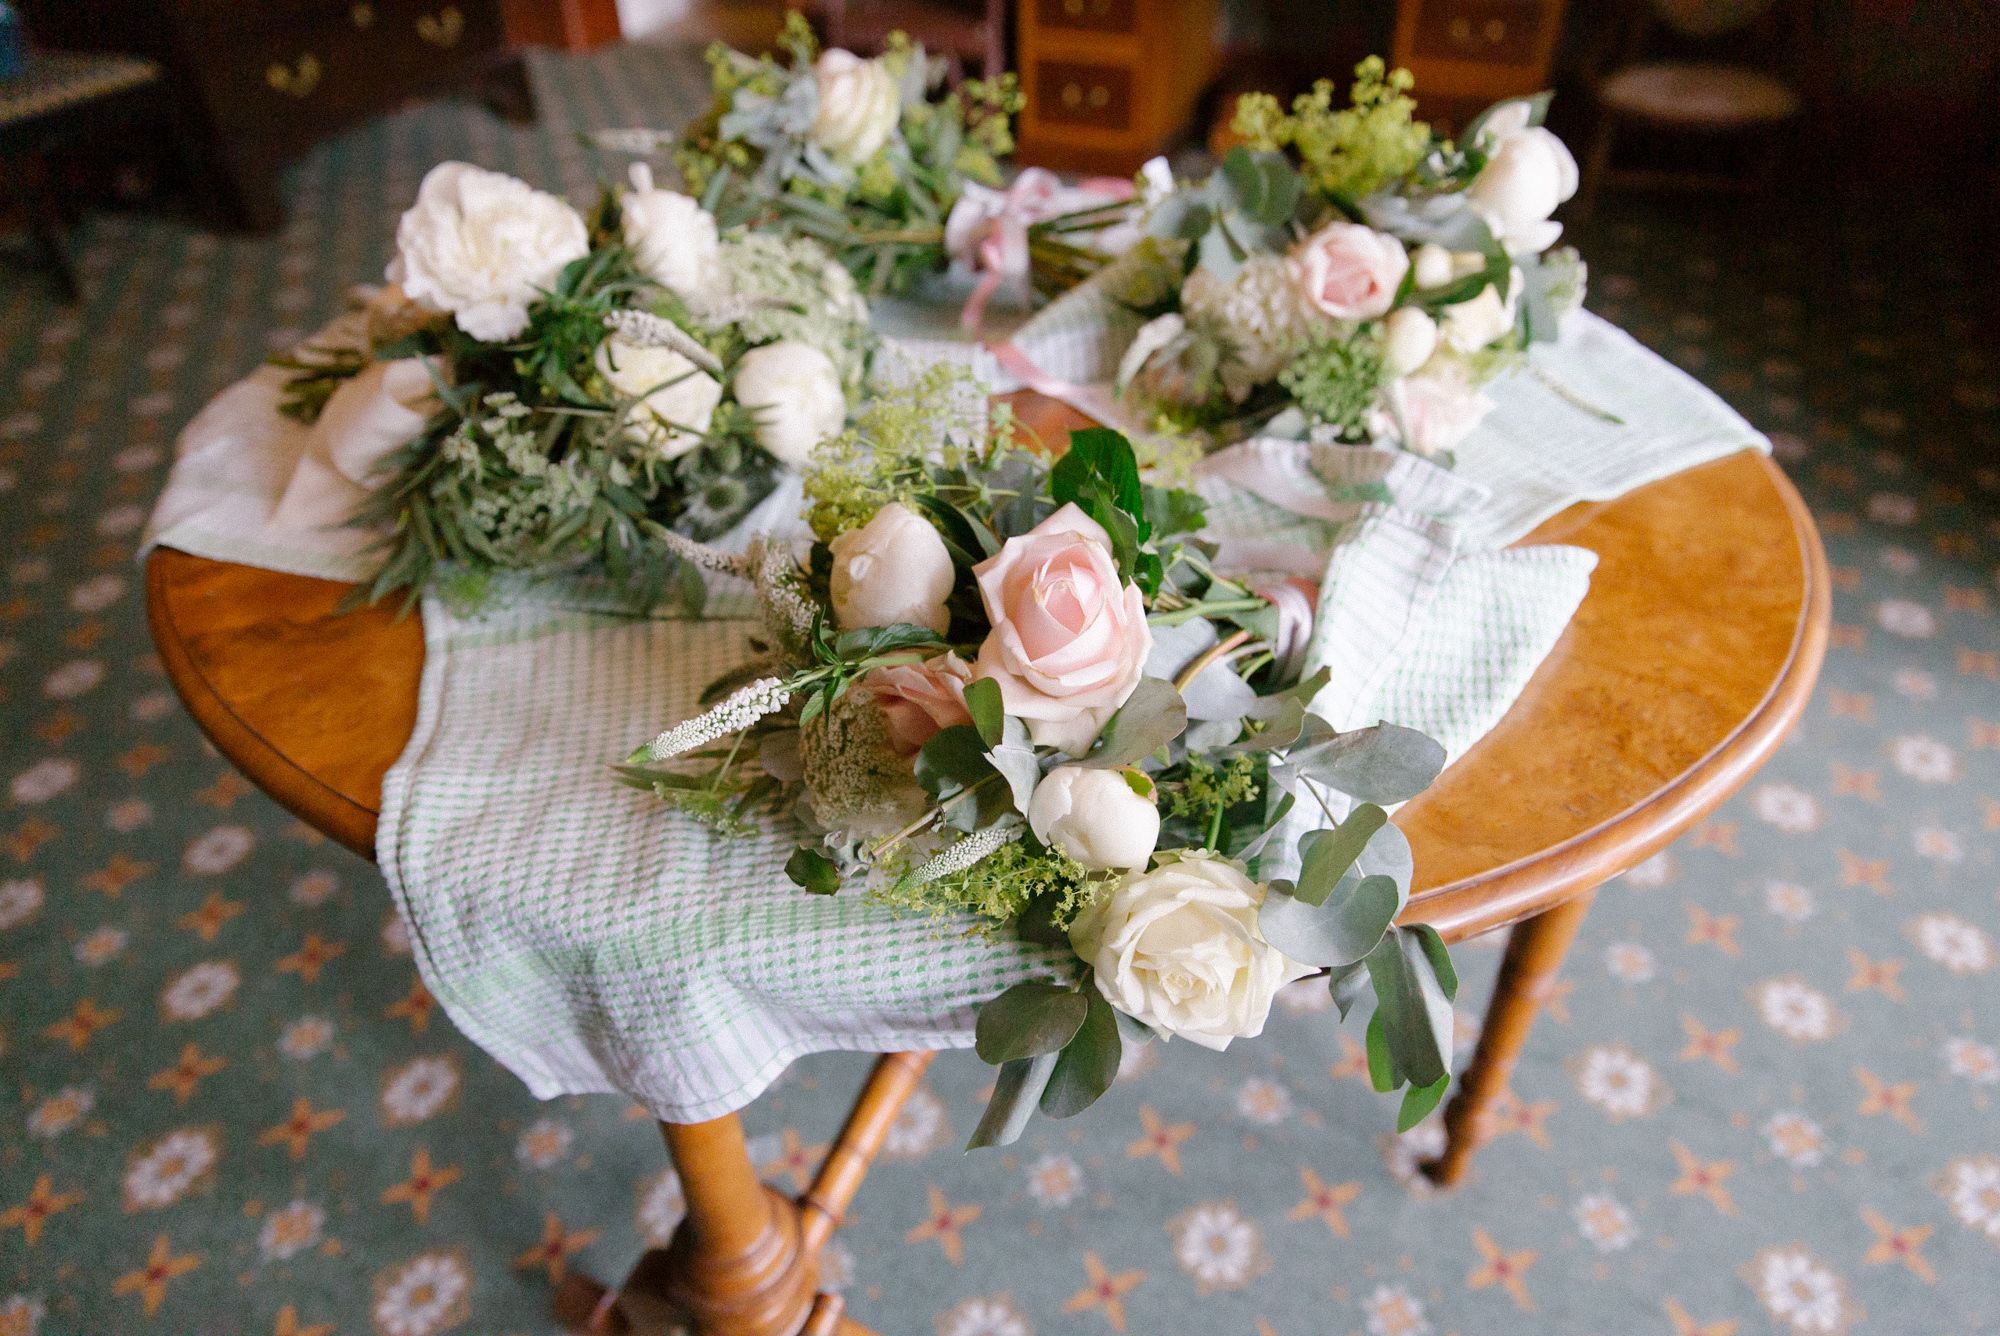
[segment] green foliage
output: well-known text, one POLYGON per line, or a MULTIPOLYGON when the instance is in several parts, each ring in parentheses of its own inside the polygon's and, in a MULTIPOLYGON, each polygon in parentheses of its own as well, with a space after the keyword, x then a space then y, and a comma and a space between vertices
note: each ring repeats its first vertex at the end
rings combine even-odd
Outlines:
POLYGON ((1262 790, 1257 780, 1258 765, 1250 755, 1222 756, 1219 765, 1200 755, 1190 755, 1177 787, 1168 792, 1167 816, 1188 821, 1203 831, 1211 828, 1219 815, 1257 798, 1262 790))
POLYGON ((1382 342, 1378 326, 1372 324, 1352 333, 1338 332, 1310 344, 1279 372, 1278 380, 1304 411, 1335 430, 1343 439, 1358 440, 1367 437, 1366 418, 1378 396, 1384 376, 1382 342))
POLYGON ((896 878, 871 891, 871 897, 901 911, 935 915, 970 912, 994 929, 1020 918, 1033 904, 1059 928, 1065 928, 1099 891, 1099 884, 1091 881, 1090 871, 1062 852, 1019 840, 1006 844, 971 867, 920 885, 907 876, 896 878))
POLYGON ((1311 187, 1330 200, 1351 203, 1412 172, 1433 143, 1429 125, 1415 119, 1416 102, 1408 94, 1415 80, 1407 70, 1387 70, 1381 58, 1372 56, 1358 64, 1346 107, 1335 108, 1336 86, 1326 79, 1295 99, 1289 112, 1269 94, 1252 94, 1239 98, 1233 127, 1253 151, 1295 150, 1311 187))
POLYGON ((926 369, 905 390, 869 401, 858 414, 854 427, 818 446, 803 475, 807 524, 823 543, 866 523, 881 507, 895 501, 909 506, 937 491, 931 468, 934 459, 963 459, 963 451, 947 440, 971 381, 964 370, 939 363, 926 369))

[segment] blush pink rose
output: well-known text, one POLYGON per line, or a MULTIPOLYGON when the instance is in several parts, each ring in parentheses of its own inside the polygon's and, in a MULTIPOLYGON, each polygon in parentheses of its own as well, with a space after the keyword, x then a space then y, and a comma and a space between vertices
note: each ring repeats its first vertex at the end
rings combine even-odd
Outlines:
POLYGON ((1387 392, 1400 418, 1404 447, 1419 455, 1430 456, 1456 448, 1475 430, 1496 405, 1454 370, 1437 373, 1412 376, 1392 382, 1387 392))
POLYGON ((1081 756, 1136 687, 1152 644, 1142 594, 1136 586, 1121 584, 1106 531, 1072 502, 1027 533, 1008 539, 999 553, 974 567, 974 574, 992 629, 976 657, 975 676, 997 681, 1007 712, 1024 720, 1035 743, 1081 756))
POLYGON ((1370 319, 1388 313, 1409 266, 1409 257, 1400 240, 1351 222, 1334 222, 1307 238, 1293 255, 1304 297, 1314 308, 1336 319, 1370 319))
POLYGON ((866 693, 884 714, 891 743, 899 757, 912 758, 943 728, 973 723, 964 699, 964 689, 972 680, 972 667, 951 652, 914 664, 876 668, 857 683, 856 689, 866 693))

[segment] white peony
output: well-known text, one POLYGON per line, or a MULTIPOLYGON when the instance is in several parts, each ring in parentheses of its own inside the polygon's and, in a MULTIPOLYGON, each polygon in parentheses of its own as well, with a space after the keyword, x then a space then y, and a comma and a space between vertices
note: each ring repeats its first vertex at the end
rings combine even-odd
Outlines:
POLYGON ((632 185, 620 198, 623 237, 640 272, 697 307, 703 305, 718 286, 720 246, 716 221, 695 199, 673 191, 655 188, 649 166, 634 163, 630 169, 632 185))
POLYGON ((459 162, 445 162, 431 169, 422 182, 416 203, 402 215, 397 231, 397 252, 386 275, 412 299, 453 315, 460 328, 475 338, 496 342, 516 337, 527 325, 529 307, 555 282, 565 266, 589 252, 585 221, 567 202, 510 176, 459 162))
POLYGON ((841 628, 879 627, 904 623, 926 626, 942 635, 950 622, 946 604, 954 584, 953 562, 943 540, 929 522, 901 504, 892 502, 879 509, 865 526, 837 535, 830 544, 833 565, 829 588, 837 622, 841 628))
POLYGON ((669 348, 640 345, 612 335, 599 345, 595 366, 617 393, 636 401, 629 420, 636 433, 658 451, 661 458, 671 460, 696 448, 704 437, 723 392, 719 383, 684 355, 669 348))
POLYGON ((1497 239, 1511 255, 1536 254, 1551 247, 1563 230, 1551 217, 1559 205, 1575 195, 1579 181, 1578 165, 1564 143, 1548 129, 1534 125, 1497 138, 1486 163, 1467 191, 1468 201, 1487 221, 1497 239))
POLYGON ((780 461, 794 467, 802 466, 816 445, 842 428, 848 408, 839 372, 827 354, 803 342, 785 340, 745 352, 736 369, 733 390, 737 402, 753 413, 757 443, 780 461))
POLYGON ((1411 374, 1430 358, 1438 343, 1438 323, 1421 308, 1411 306, 1396 309, 1385 319, 1383 358, 1385 372, 1392 378, 1411 374))
POLYGON ((1442 326, 1443 341, 1456 352, 1469 353, 1480 351, 1511 333, 1516 325, 1519 296, 1524 286, 1517 268, 1509 272, 1507 293, 1503 296, 1490 282, 1474 298, 1444 307, 1442 326))
POLYGON ((839 48, 822 52, 814 68, 819 103, 811 130, 812 140, 836 159, 855 165, 866 161, 882 148, 899 122, 902 96, 897 81, 880 60, 867 60, 839 48))
POLYGON ((1219 1052, 1236 1037, 1254 1037, 1262 1032, 1273 996, 1284 984, 1313 972, 1311 967, 1292 960, 1264 940, 1256 920, 1267 890, 1233 862, 1210 854, 1184 852, 1162 860, 1156 868, 1127 873, 1111 890, 1081 912, 1069 930, 1072 947, 1093 969, 1096 985, 1113 1007, 1162 1031, 1219 1052))
POLYGON ((1137 772, 1062 766, 1050 771, 1035 787, 1027 816, 1034 834, 1044 845, 1058 849, 1085 867, 1096 870, 1123 870, 1142 867, 1154 852, 1161 824, 1151 781, 1137 772), (1146 793, 1134 790, 1134 776, 1146 793))

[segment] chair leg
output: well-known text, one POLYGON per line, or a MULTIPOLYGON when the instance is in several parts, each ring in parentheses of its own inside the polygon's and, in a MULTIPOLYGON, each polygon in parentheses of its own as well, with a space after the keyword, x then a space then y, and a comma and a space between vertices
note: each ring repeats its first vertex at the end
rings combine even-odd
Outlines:
POLYGON ((66 304, 81 300, 81 289, 64 241, 66 227, 58 194, 46 161, 37 155, 28 155, 12 162, 18 181, 8 189, 27 219, 33 241, 56 281, 66 304))

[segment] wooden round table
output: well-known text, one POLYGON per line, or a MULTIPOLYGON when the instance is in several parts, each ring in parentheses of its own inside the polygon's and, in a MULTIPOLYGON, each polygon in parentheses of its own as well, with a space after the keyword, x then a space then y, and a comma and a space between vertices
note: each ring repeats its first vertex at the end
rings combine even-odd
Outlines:
MULTIPOLYGON (((1479 1043, 1446 1113, 1447 1147, 1430 1172, 1445 1184, 1459 1179, 1596 887, 1672 841, 1750 779, 1802 714, 1824 654, 1829 624, 1829 577, 1816 529, 1796 492, 1768 457, 1747 451, 1652 484, 1611 502, 1573 506, 1521 541, 1585 546, 1600 558, 1579 613, 1501 724, 1396 816, 1416 851, 1416 884, 1405 920, 1433 923, 1449 942, 1514 924, 1479 1043)), ((347 586, 157 550, 147 562, 147 609, 162 663, 189 710, 220 751, 292 813, 364 856, 371 856, 381 780, 413 731, 424 648, 419 620, 378 609, 335 614, 347 586)), ((758 1185, 735 1117, 664 1129, 689 1198, 689 1221, 667 1251, 642 1261, 629 1294, 666 1292, 709 1333, 743 1336, 858 1331, 816 1287, 816 1259, 929 1055, 886 1056, 811 1190, 795 1203, 758 1185)), ((1080 420, 1059 404, 1021 396, 1016 411, 1048 436, 1080 420)))

